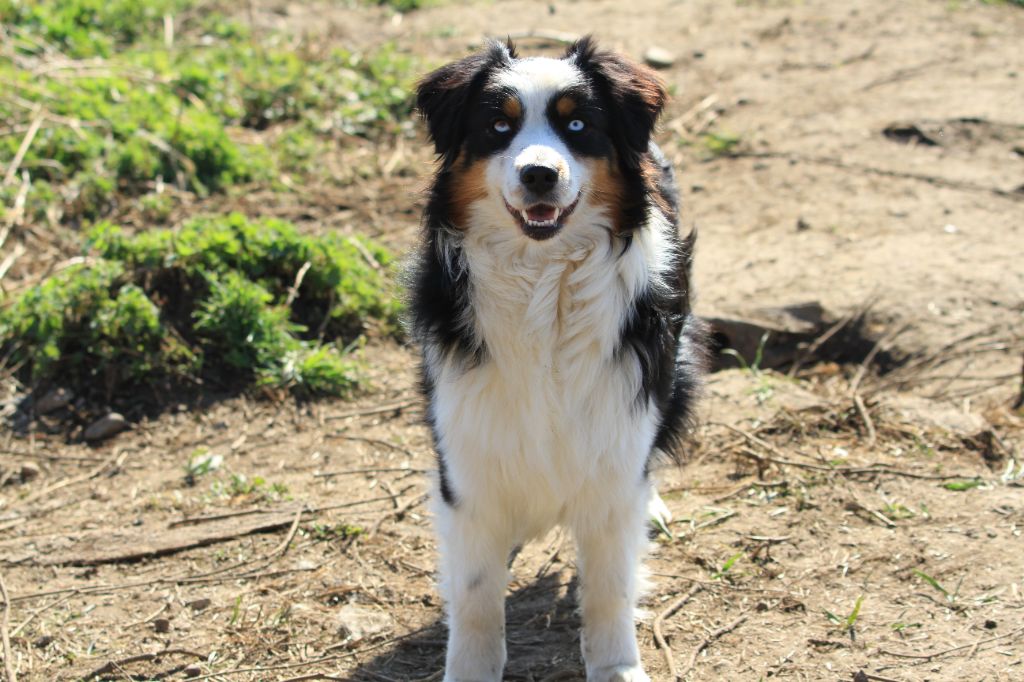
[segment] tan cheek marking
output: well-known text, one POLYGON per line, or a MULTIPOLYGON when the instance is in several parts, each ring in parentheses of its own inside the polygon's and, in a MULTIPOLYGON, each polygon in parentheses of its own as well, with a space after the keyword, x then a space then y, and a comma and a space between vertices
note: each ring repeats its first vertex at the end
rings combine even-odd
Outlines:
POLYGON ((502 109, 506 116, 513 120, 521 118, 522 113, 522 106, 517 97, 509 97, 502 105, 502 109))
POLYGON ((621 232, 624 217, 621 210, 624 197, 624 190, 622 178, 613 159, 598 159, 585 161, 591 180, 588 192, 590 201, 608 208, 608 214, 612 219, 614 231, 621 232))
POLYGON ((556 103, 556 110, 560 116, 567 117, 575 111, 577 104, 571 97, 561 97, 556 103))
POLYGON ((468 206, 487 197, 486 172, 486 160, 477 160, 467 165, 461 155, 454 164, 451 197, 449 209, 450 216, 455 226, 461 229, 466 229, 468 218, 468 206))

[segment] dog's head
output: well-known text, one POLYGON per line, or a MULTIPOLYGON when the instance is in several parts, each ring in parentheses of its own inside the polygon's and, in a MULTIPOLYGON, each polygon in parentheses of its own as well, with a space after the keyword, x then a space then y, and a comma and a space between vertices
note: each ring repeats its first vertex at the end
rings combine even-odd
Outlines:
POLYGON ((426 76, 418 87, 417 102, 448 178, 447 214, 455 227, 466 228, 475 205, 537 241, 555 236, 581 212, 600 214, 614 232, 637 226, 645 194, 643 161, 654 125, 665 101, 665 90, 654 73, 611 52, 599 51, 589 37, 574 43, 561 59, 518 57, 512 44, 491 43, 485 50, 444 67, 426 76))

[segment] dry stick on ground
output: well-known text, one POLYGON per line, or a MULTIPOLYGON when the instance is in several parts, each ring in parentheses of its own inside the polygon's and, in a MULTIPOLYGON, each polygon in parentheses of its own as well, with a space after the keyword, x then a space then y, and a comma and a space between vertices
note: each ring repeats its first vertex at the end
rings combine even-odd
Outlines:
POLYGON ((695 667, 697 659, 701 652, 707 648, 719 638, 731 632, 748 619, 748 614, 743 614, 731 623, 716 630, 709 634, 697 647, 693 652, 689 662, 685 669, 679 673, 677 679, 682 679, 695 667))
POLYGON ((431 469, 408 468, 398 467, 379 467, 375 468, 352 469, 313 473, 314 478, 319 478, 376 473, 431 473, 431 469))
POLYGON ((672 615, 703 589, 703 585, 695 582, 686 593, 672 602, 656 616, 652 624, 652 630, 656 644, 662 651, 672 680, 679 680, 671 649, 662 632, 662 625, 665 620, 672 615))
POLYGON ((408 500, 405 503, 386 513, 375 522, 369 533, 371 536, 376 534, 384 522, 392 517, 400 520, 411 508, 421 503, 427 499, 428 494, 424 493, 408 500))
POLYGON ((388 448, 403 454, 412 459, 415 455, 409 450, 401 446, 380 439, 337 433, 323 434, 323 438, 328 439, 337 439, 355 442, 362 442, 388 448))
POLYGON ((293 284, 288 291, 284 307, 286 308, 290 308, 296 297, 304 279, 312 264, 311 261, 306 261, 300 268, 295 277, 293 284))
POLYGON ((121 456, 126 452, 119 449, 114 452, 110 457, 106 459, 98 466, 86 473, 75 477, 65 479, 46 487, 27 496, 21 500, 21 504, 23 505, 45 496, 59 489, 90 480, 102 473, 121 456))
POLYGON ((4 608, 2 618, 0 621, 0 639, 2 639, 2 644, 7 682, 17 682, 16 676, 13 665, 13 657, 9 634, 10 604, 10 599, 3 578, 2 573, 0 573, 0 597, 2 597, 4 604, 4 608))
POLYGON ((749 441, 771 452, 774 456, 763 455, 746 448, 740 449, 739 453, 762 462, 770 462, 780 465, 842 475, 856 475, 885 474, 923 480, 933 480, 974 479, 975 475, 961 474, 944 475, 938 474, 922 474, 895 469, 891 467, 880 465, 857 467, 836 467, 795 461, 785 458, 780 451, 768 442, 734 426, 720 422, 713 422, 713 424, 723 426, 745 437, 749 441))
POLYGON ((209 656, 184 649, 167 649, 162 651, 154 653, 137 655, 116 661, 109 661, 99 668, 84 676, 83 679, 90 680, 103 675, 119 670, 123 665, 138 662, 156 661, 163 657, 177 654, 191 656, 201 660, 207 660, 209 656))
POLYGON ((885 169, 857 163, 848 163, 836 158, 812 156, 788 152, 769 151, 761 152, 745 152, 741 151, 715 158, 748 158, 777 159, 829 166, 840 169, 885 177, 925 182, 937 186, 961 191, 989 193, 1004 198, 1016 201, 1024 201, 1024 196, 1012 190, 1008 190, 977 184, 969 181, 953 180, 939 176, 885 169))
POLYGON ((877 341, 862 361, 853 380, 851 381, 850 390, 851 395, 857 395, 860 384, 866 375, 869 368, 874 359, 883 347, 887 345, 909 328, 910 324, 908 323, 902 325, 891 332, 885 335, 877 341))
POLYGON ((77 594, 76 590, 57 599, 50 603, 32 611, 22 622, 11 631, 10 636, 15 637, 40 614, 56 607, 72 598, 77 594))
POLYGON ((13 182, 18 170, 34 139, 45 117, 41 110, 41 105, 37 105, 33 113, 34 117, 28 130, 23 138, 21 143, 14 157, 9 166, 2 182, 3 185, 7 185, 13 182))
POLYGON ((380 406, 370 408, 355 410, 334 415, 329 415, 324 417, 324 421, 328 421, 344 419, 352 417, 367 416, 391 412, 400 411, 407 407, 413 406, 421 401, 417 398, 380 406))
POLYGON ((867 444, 870 449, 876 444, 877 438, 875 427, 863 398, 858 394, 853 394, 853 400, 854 404, 858 411, 868 431, 868 440, 867 444))
POLYGON ((911 654, 878 649, 877 653, 901 658, 914 659, 924 662, 928 662, 940 657, 965 649, 975 648, 981 645, 1004 639, 1018 635, 1024 634, 1024 627, 1022 627, 1004 634, 980 640, 970 644, 961 645, 929 654, 911 654))
POLYGON ((304 511, 304 507, 300 506, 296 511, 293 521, 285 538, 282 542, 269 556, 276 558, 283 556, 287 551, 296 534, 304 511))
POLYGON ((836 322, 810 344, 807 347, 787 372, 787 376, 794 377, 799 369, 811 358, 812 358, 823 345, 844 328, 865 315, 876 304, 877 298, 873 296, 867 299, 857 308, 836 322))

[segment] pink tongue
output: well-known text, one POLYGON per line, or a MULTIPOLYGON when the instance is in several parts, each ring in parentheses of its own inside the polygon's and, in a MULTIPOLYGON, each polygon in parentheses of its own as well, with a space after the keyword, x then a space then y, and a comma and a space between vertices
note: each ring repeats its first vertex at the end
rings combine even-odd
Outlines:
POLYGON ((556 214, 556 208, 553 206, 540 204, 527 209, 526 213, 530 221, 541 222, 549 221, 554 219, 556 214))

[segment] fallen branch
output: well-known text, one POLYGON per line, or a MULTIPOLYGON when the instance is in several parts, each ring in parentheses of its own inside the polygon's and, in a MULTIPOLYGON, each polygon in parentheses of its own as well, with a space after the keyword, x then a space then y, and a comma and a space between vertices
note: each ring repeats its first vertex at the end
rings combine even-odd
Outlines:
POLYGON ((376 534, 379 530, 381 525, 387 520, 391 518, 395 518, 401 520, 408 511, 413 507, 421 503, 427 499, 428 494, 424 493, 409 500, 386 513, 375 522, 369 533, 371 536, 376 534))
POLYGON ((922 480, 934 480, 938 481, 960 479, 974 479, 975 475, 959 474, 948 475, 938 474, 922 474, 895 469, 884 465, 874 465, 863 467, 837 467, 796 461, 785 458, 779 450, 766 441, 737 427, 720 422, 715 422, 716 425, 723 426, 743 436, 749 441, 771 452, 773 456, 764 455, 747 448, 742 448, 737 451, 750 458, 763 462, 769 462, 783 466, 790 466, 803 469, 847 476, 881 474, 898 476, 922 480))
POLYGON ((4 604, 4 608, 2 618, 0 621, 0 637, 3 649, 5 670, 7 682, 17 682, 16 676, 13 665, 13 657, 9 633, 10 605, 10 599, 1 573, 0 576, 0 597, 2 597, 4 604))
POLYGON ((365 409, 355 410, 334 415, 329 415, 324 417, 324 421, 328 421, 344 419, 354 417, 375 415, 390 412, 399 412, 405 408, 416 404, 420 402, 418 398, 365 409))
POLYGON ((92 479, 98 476, 105 471, 110 465, 115 463, 126 452, 123 450, 116 450, 113 454, 96 467, 88 472, 79 476, 64 479, 31 494, 22 499, 20 504, 24 505, 35 500, 49 495, 56 490, 87 481, 92 479))
POLYGON ((902 658, 919 660, 923 662, 928 662, 942 656, 962 650, 971 648, 975 648, 981 645, 1015 636, 1024 633, 1024 627, 1022 627, 1004 634, 980 640, 970 644, 966 644, 954 647, 929 654, 911 654, 880 649, 876 650, 878 654, 887 655, 902 658))
POLYGON ((679 673, 678 679, 682 679, 695 667, 697 659, 701 652, 707 648, 718 639, 734 630, 747 620, 749 614, 743 614, 731 623, 710 633, 698 646, 693 652, 686 668, 679 673))
POLYGON ((688 592, 672 602, 656 616, 652 624, 652 630, 656 644, 662 651, 672 680, 681 679, 677 672, 671 649, 662 632, 662 623, 676 612, 699 592, 703 589, 703 585, 699 583, 694 583, 688 592))
POLYGON ((109 661, 99 668, 82 677, 82 679, 89 680, 118 671, 124 665, 137 662, 144 662, 157 661, 166 656, 173 655, 185 655, 194 657, 202 661, 208 660, 208 656, 191 651, 182 649, 168 649, 157 653, 135 655, 127 658, 116 661, 109 661))
POLYGON ((34 117, 20 145, 5 174, 2 184, 7 185, 13 182, 20 166, 46 116, 41 111, 41 106, 37 106, 34 113, 34 117))
POLYGON ((401 472, 410 473, 430 473, 433 469, 424 469, 404 467, 376 467, 374 468, 367 468, 340 470, 336 471, 319 472, 312 475, 316 478, 321 478, 352 475, 380 473, 397 473, 401 472))
POLYGON ((285 538, 279 546, 271 553, 270 557, 276 557, 283 556, 287 551, 297 532, 303 512, 303 507, 300 506, 296 511, 293 521, 285 538))
POLYGON ((858 394, 854 394, 853 399, 854 404, 865 425, 868 432, 868 439, 867 446, 870 448, 876 444, 877 436, 875 428, 863 398, 858 394))

